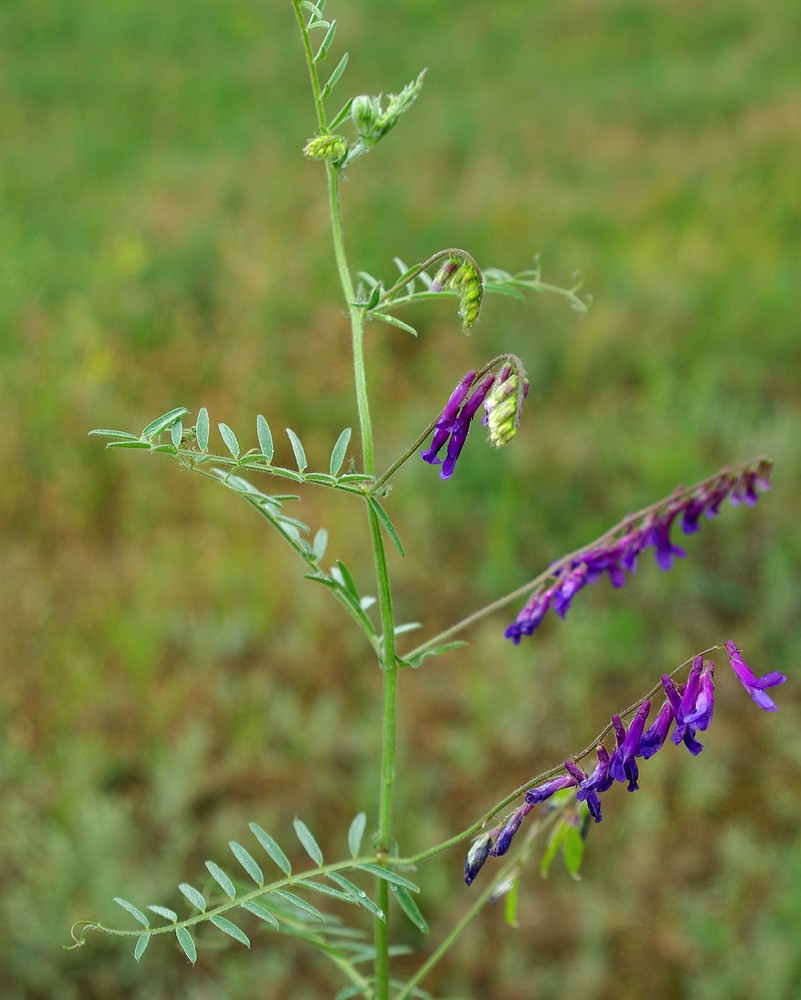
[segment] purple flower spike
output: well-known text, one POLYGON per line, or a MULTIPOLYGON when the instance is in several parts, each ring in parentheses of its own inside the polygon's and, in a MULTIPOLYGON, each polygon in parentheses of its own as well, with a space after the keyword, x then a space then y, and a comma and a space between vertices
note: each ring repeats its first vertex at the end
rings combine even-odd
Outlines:
POLYGON ((776 711, 777 707, 771 698, 765 693, 766 689, 783 683, 787 680, 786 676, 776 671, 772 671, 758 678, 743 660, 741 652, 735 644, 729 640, 725 644, 732 668, 740 681, 748 692, 754 702, 765 711, 776 711))
POLYGON ((664 702, 656 719, 642 736, 638 745, 635 755, 647 759, 653 756, 663 746, 668 734, 670 726, 675 718, 674 710, 669 700, 664 702))
POLYGON ((526 792, 525 798, 527 803, 534 805, 542 802, 549 798, 558 791, 567 787, 578 785, 576 778, 569 774, 560 776, 530 790, 526 792))
POLYGON ((458 412, 469 392, 475 378, 476 372, 472 370, 466 374, 452 394, 442 413, 436 423, 434 436, 430 448, 420 453, 423 459, 430 464, 440 464, 438 453, 448 440, 455 428, 458 412))

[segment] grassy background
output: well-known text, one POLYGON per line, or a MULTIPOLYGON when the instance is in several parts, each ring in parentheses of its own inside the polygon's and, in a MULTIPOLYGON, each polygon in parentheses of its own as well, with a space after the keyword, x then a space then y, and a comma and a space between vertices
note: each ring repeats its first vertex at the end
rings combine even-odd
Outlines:
MULTIPOLYGON (((480 325, 464 339, 447 302, 415 315, 422 337, 371 327, 369 349, 380 461, 387 463, 435 412, 462 371, 505 349, 522 354, 533 382, 524 430, 513 447, 492 455, 475 436, 449 484, 418 462, 398 474, 391 510, 410 554, 393 565, 401 617, 424 618, 427 634, 513 587, 631 511, 724 465, 766 452, 776 460, 775 486, 754 511, 731 510, 687 543, 690 555, 667 576, 648 562, 622 594, 600 584, 516 650, 502 638, 506 615, 475 628, 469 649, 403 678, 398 833, 405 853, 464 827, 511 787, 587 742, 610 714, 695 650, 732 636, 756 668, 788 672, 777 717, 763 716, 721 669, 718 714, 700 761, 669 749, 645 767, 640 795, 610 791, 603 824, 591 833, 583 882, 526 876, 518 930, 487 911, 429 983, 436 993, 508 1000, 661 996, 787 1000, 801 993, 798 693, 799 494, 801 153, 801 12, 794 0, 538 3, 329 0, 341 23, 335 52, 352 51, 339 94, 395 90, 428 65, 425 95, 393 137, 352 169, 344 196, 353 265, 390 276, 392 255, 419 260, 445 245, 464 245, 484 264, 522 270, 541 252, 546 278, 567 284, 579 268, 596 302, 583 320, 557 299, 487 302, 480 325)), ((7 998, 325 998, 341 985, 325 966, 282 940, 258 934, 253 953, 206 951, 194 971, 168 946, 153 944, 141 967, 114 941, 95 939, 81 952, 62 952, 73 919, 119 921, 112 895, 175 905, 177 881, 191 880, 255 819, 285 841, 299 813, 335 852, 355 811, 371 808, 377 780, 376 672, 325 593, 303 585, 298 567, 243 504, 158 459, 104 451, 89 427, 138 428, 173 405, 205 406, 249 442, 255 412, 301 431, 313 466, 322 466, 341 426, 354 422, 346 331, 331 261, 320 170, 298 156, 314 125, 290 3, 271 0, 5 1, 0 8, 0 345, 3 544, 0 548, 0 788, 0 976, 7 998)), ((346 558, 365 590, 371 588, 361 520, 344 499, 304 495, 301 517, 331 530, 330 556, 346 558)), ((466 903, 460 848, 429 865, 423 906, 437 934, 452 924, 466 903)))

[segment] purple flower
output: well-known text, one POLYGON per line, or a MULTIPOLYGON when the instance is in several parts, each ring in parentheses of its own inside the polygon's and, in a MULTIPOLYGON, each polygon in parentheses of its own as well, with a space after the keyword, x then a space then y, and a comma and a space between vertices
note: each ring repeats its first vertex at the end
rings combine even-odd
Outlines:
POLYGON ((457 460, 465 443, 471 422, 476 412, 483 402, 494 381, 494 376, 488 375, 479 385, 463 405, 456 418, 447 448, 446 457, 442 465, 440 479, 448 479, 452 475, 457 460))
MULTIPOLYGON (((703 749, 703 745, 695 739, 695 728, 687 723, 681 723, 677 722, 677 726, 671 738, 677 746, 682 741, 692 755, 697 756, 703 749)), ((677 720, 681 717, 682 694, 684 686, 678 691, 670 677, 662 675, 662 684, 673 712, 674 716, 677 720)))
POLYGON ((770 697, 765 693, 766 689, 783 683, 787 680, 786 676, 776 671, 772 671, 758 678, 743 660, 741 652, 730 639, 725 645, 732 668, 740 681, 756 704, 765 711, 776 711, 777 707, 770 697))
POLYGON ((473 386, 476 373, 471 370, 465 376, 454 391, 436 423, 434 435, 430 447, 421 453, 423 460, 433 465, 440 464, 439 452, 447 443, 447 450, 440 474, 440 479, 448 479, 453 473, 456 462, 464 445, 472 419, 484 400, 494 380, 494 376, 489 375, 479 384, 468 398, 468 394, 473 386))
POLYGON ((656 517, 651 524, 647 544, 656 547, 655 558, 659 567, 666 571, 672 568, 674 556, 681 558, 686 557, 686 551, 672 542, 670 536, 671 527, 678 510, 674 510, 656 517))
POLYGON ((567 787, 578 785, 576 778, 569 774, 563 775, 527 791, 525 797, 527 802, 533 805, 540 803, 549 798, 558 791, 567 787))
POLYGON ((537 628, 550 607, 554 594, 554 588, 544 589, 540 588, 534 594, 519 613, 516 620, 505 631, 505 637, 511 638, 517 646, 522 636, 532 634, 537 628))
POLYGON ((635 757, 642 735, 645 721, 650 711, 650 702, 645 699, 627 729, 618 715, 612 715, 612 723, 616 733, 617 747, 613 753, 610 762, 609 773, 613 779, 619 781, 628 780, 628 790, 633 791, 639 789, 637 783, 639 772, 635 757))
POLYGON ((557 615, 564 618, 576 593, 580 591, 587 583, 588 569, 586 563, 580 563, 565 576, 555 590, 552 606, 557 615))
POLYGON ((511 844, 512 839, 519 828, 523 820, 534 807, 532 803, 527 802, 518 808, 500 831, 490 852, 494 856, 501 856, 507 853, 511 844))
POLYGON ((476 372, 471 369, 464 377, 454 391, 436 423, 434 436, 430 448, 420 453, 423 459, 430 464, 440 464, 438 453, 445 444, 455 428, 458 411, 468 394, 475 378, 476 372))
MULTIPOLYGON (((697 687, 694 696, 694 705, 683 717, 684 723, 693 723, 697 729, 704 731, 708 728, 712 715, 714 704, 714 684, 713 679, 714 665, 710 659, 703 663, 697 687)), ((684 705, 686 690, 682 697, 682 705, 684 705)), ((697 657, 695 663, 702 658, 697 657)))
POLYGON ((597 760, 595 769, 588 777, 571 761, 566 761, 566 766, 570 772, 574 773, 570 766, 572 763, 575 770, 575 776, 581 776, 579 783, 579 790, 576 794, 577 801, 586 801, 590 812, 596 823, 602 820, 601 806, 599 794, 611 787, 613 780, 609 772, 610 764, 610 755, 602 744, 596 748, 597 760))
POLYGON ((653 756, 663 746, 671 725, 675 718, 674 710, 669 700, 664 702, 656 719, 642 736, 639 742, 635 755, 647 759, 653 756))

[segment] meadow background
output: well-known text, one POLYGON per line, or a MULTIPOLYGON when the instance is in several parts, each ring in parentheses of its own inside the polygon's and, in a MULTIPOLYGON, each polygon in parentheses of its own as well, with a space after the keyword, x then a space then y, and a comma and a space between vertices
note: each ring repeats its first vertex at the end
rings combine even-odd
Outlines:
MULTIPOLYGON (((399 612, 432 632, 517 585, 632 511, 727 464, 765 453, 776 460, 774 487, 753 511, 731 508, 686 543, 690 555, 666 575, 648 559, 622 593, 600 583, 518 649, 501 637, 511 615, 501 614, 471 631, 469 648, 402 677, 398 835, 405 854, 464 827, 509 789, 587 743, 610 715, 699 648, 733 637, 755 669, 787 672, 777 716, 760 714, 719 659, 718 712, 700 760, 670 747, 644 767, 638 795, 612 790, 589 840, 583 881, 526 875, 516 930, 489 909, 427 984, 437 995, 516 1000, 684 996, 688 1000, 789 1000, 801 994, 801 897, 799 669, 801 307, 801 10, 795 0, 562 0, 558 3, 328 0, 340 26, 333 57, 352 52, 337 96, 395 90, 429 66, 423 98, 387 142, 353 166, 343 196, 352 265, 390 278, 396 253, 411 263, 451 244, 468 248, 482 264, 520 270, 540 253, 546 279, 565 284, 580 269, 595 303, 583 319, 558 298, 489 299, 471 336, 462 336, 450 301, 415 313, 420 339, 377 325, 368 334, 380 464, 386 464, 436 413, 463 371, 506 349, 523 355, 532 383, 523 430, 511 448, 491 453, 476 434, 448 484, 419 461, 399 473, 389 507, 408 553, 393 563, 399 612)), ((172 406, 205 407, 252 445, 256 412, 301 433, 313 467, 323 466, 340 428, 355 424, 347 334, 329 247, 321 168, 299 156, 315 125, 289 0, 71 0, 6 0, 0 7, 0 456, 0 651, 0 980, 7 1000, 322 998, 342 984, 313 954, 253 928, 254 949, 206 950, 193 970, 166 940, 155 940, 139 967, 119 941, 96 937, 80 952, 61 950, 74 919, 126 922, 111 896, 176 906, 178 881, 199 882, 205 857, 221 860, 252 818, 287 842, 295 814, 312 826, 328 854, 344 849, 347 823, 362 808, 375 820, 378 673, 329 595, 304 583, 300 566, 243 503, 162 458, 105 451, 90 427, 140 428, 172 406)), ((331 532, 330 557, 345 557, 365 591, 371 587, 361 510, 310 489, 296 513, 331 532)), ((423 869, 423 909, 440 934, 467 905, 460 847, 423 869)), ((398 922, 397 936, 418 948, 418 936, 398 922)))

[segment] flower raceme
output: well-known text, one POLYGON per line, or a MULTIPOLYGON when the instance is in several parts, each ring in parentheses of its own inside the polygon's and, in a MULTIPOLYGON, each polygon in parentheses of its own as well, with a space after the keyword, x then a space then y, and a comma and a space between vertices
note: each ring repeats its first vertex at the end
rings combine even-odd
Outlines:
POLYGON ((549 609, 564 619, 575 595, 587 585, 594 583, 606 574, 615 588, 624 586, 626 575, 635 572, 640 553, 647 548, 654 549, 656 562, 661 569, 670 570, 676 557, 683 558, 687 553, 670 539, 672 527, 678 521, 685 535, 699 531, 701 515, 711 519, 717 514, 724 499, 728 497, 733 506, 742 503, 752 507, 758 499, 758 492, 769 488, 770 463, 764 459, 733 471, 728 468, 690 491, 680 491, 642 515, 634 515, 623 526, 601 542, 557 564, 553 570, 554 583, 537 588, 504 634, 517 645, 523 636, 531 635, 539 626, 549 609))
POLYGON ((480 379, 474 370, 469 370, 455 389, 434 426, 434 434, 430 447, 421 453, 423 460, 434 465, 442 463, 440 478, 444 480, 451 477, 466 440, 473 417, 483 404, 485 412, 481 422, 488 427, 490 443, 498 447, 510 441, 516 434, 529 385, 519 359, 513 357, 496 374, 490 373, 480 379), (444 461, 438 456, 444 446, 446 454, 444 461))
MULTIPOLYGON (((711 721, 714 703, 713 663, 699 655, 693 661, 686 682, 677 687, 670 676, 663 675, 661 682, 665 700, 651 725, 646 730, 645 725, 652 705, 648 698, 642 700, 628 728, 618 714, 612 716, 611 728, 615 737, 615 745, 610 753, 599 738, 596 749, 596 764, 589 776, 573 758, 564 762, 565 773, 528 790, 523 803, 504 824, 484 834, 470 846, 465 862, 465 882, 470 886, 488 857, 505 855, 525 817, 538 805, 563 789, 575 789, 576 802, 585 802, 589 813, 597 823, 602 819, 600 795, 617 782, 628 781, 628 791, 638 790, 639 769, 637 759, 648 760, 667 742, 668 734, 675 745, 683 743, 694 757, 701 753, 703 746, 695 737, 697 730, 706 731, 711 721)), ((775 670, 758 678, 745 662, 739 649, 732 641, 726 641, 725 648, 733 671, 757 705, 765 711, 776 711, 777 707, 765 690, 786 682, 786 677, 775 670)))

